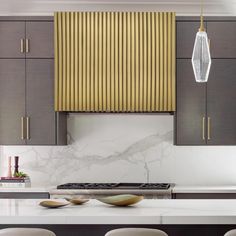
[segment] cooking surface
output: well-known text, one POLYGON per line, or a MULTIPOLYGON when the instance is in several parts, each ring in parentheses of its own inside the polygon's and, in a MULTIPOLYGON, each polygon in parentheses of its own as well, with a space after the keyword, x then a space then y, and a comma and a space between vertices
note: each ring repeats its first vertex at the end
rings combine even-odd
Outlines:
POLYGON ((166 183, 68 183, 66 184, 65 184, 57 186, 57 189, 144 189, 165 190, 170 188, 170 184, 166 183))

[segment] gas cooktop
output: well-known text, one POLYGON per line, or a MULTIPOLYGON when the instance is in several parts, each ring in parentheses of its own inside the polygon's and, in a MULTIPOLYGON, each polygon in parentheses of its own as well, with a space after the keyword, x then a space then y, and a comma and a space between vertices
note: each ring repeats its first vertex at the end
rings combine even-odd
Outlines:
POLYGON ((57 189, 102 189, 121 189, 125 190, 125 189, 129 190, 133 189, 134 190, 165 190, 169 189, 171 185, 167 183, 66 183, 68 184, 64 184, 57 186, 57 189))

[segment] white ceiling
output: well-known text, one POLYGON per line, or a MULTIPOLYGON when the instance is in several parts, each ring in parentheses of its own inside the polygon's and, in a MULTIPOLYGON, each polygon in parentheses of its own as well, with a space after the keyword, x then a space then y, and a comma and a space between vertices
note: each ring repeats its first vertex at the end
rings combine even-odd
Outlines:
MULTIPOLYGON (((200 4, 201 0, 198 1, 194 0, 0 0, 0 15, 51 15, 55 11, 124 11, 175 11, 179 15, 198 15, 200 10, 200 4)), ((204 9, 205 15, 236 15, 236 0, 204 0, 204 9)))

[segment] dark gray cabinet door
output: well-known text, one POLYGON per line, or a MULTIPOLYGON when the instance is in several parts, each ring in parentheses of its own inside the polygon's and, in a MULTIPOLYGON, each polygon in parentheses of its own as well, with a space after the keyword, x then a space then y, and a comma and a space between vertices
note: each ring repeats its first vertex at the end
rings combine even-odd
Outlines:
POLYGON ((26 22, 26 41, 28 38, 28 52, 26 52, 26 57, 29 58, 53 58, 54 56, 54 29, 53 22, 26 22))
POLYGON ((236 99, 236 59, 216 59, 212 61, 212 66, 207 87, 207 115, 210 119, 208 128, 210 133, 207 143, 211 145, 236 145, 236 107, 235 103, 236 99))
POLYGON ((236 58, 236 22, 208 22, 207 24, 207 28, 208 36, 210 40, 211 56, 214 58, 236 58))
POLYGON ((191 58, 192 56, 193 49, 195 40, 196 33, 198 32, 200 22, 177 22, 176 24, 177 36, 176 41, 177 39, 177 58, 191 58))
POLYGON ((22 134, 21 117, 24 117, 25 113, 25 59, 0 59, 0 143, 5 145, 12 144, 16 145, 25 144, 25 142, 22 138, 22 134))
POLYGON ((34 145, 56 145, 56 118, 54 110, 54 59, 27 59, 26 62, 26 112, 29 119, 29 139, 27 140, 27 144, 34 145))
POLYGON ((11 21, 13 22, 7 21, 0 21, 0 58, 23 58, 25 57, 25 53, 20 50, 23 50, 22 46, 23 40, 25 37, 25 22, 19 22, 11 21))
POLYGON ((206 111, 206 83, 196 83, 194 77, 193 71, 190 59, 178 59, 177 62, 177 110, 175 114, 175 145, 202 145, 206 144, 206 130, 205 123, 203 124, 206 111))

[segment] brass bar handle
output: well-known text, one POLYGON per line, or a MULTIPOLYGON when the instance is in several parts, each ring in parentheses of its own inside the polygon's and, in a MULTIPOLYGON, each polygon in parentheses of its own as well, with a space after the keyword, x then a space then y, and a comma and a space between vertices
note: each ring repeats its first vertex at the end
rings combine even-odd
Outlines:
POLYGON ((20 52, 23 53, 24 53, 24 39, 21 39, 20 42, 20 52))
POLYGON ((208 117, 208 140, 212 139, 211 138, 211 119, 212 118, 208 117))
POLYGON ((29 39, 26 39, 26 53, 29 53, 30 48, 29 47, 29 39))
POLYGON ((203 117, 202 120, 202 139, 205 140, 205 117, 203 117))
POLYGON ((25 117, 21 117, 21 139, 24 140, 25 138, 25 128, 24 123, 25 125, 24 118, 25 117))
POLYGON ((29 140, 30 138, 30 118, 28 117, 26 117, 26 139, 29 140))

